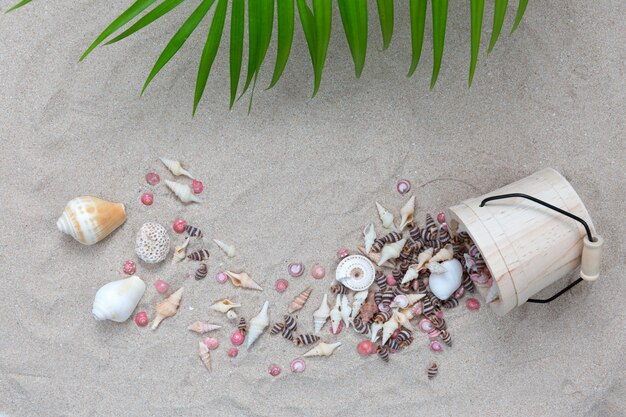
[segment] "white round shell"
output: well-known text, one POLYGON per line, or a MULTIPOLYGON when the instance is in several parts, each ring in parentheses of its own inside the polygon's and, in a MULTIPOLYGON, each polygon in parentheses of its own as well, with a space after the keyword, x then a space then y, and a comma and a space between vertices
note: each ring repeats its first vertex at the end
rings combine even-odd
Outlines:
POLYGON ((345 258, 340 262, 336 270, 336 279, 351 290, 358 291, 363 291, 370 287, 375 278, 375 266, 369 259, 364 256, 358 255, 353 255, 345 258))

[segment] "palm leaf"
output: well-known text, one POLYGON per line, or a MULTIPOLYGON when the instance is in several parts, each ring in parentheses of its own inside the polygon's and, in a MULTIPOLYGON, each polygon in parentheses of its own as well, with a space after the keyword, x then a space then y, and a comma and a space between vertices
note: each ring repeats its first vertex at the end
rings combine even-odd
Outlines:
POLYGON ((511 33, 512 33, 516 30, 520 23, 524 15, 526 8, 528 4, 528 0, 519 0, 518 8, 517 11, 514 24, 512 28, 511 33))
POLYGON ((278 40, 276 61, 271 82, 268 88, 272 88, 280 79, 287 63, 290 53, 293 39, 294 29, 294 0, 277 0, 277 36, 278 40))
POLYGON ((23 6, 24 6, 32 1, 33 0, 23 0, 6 10, 5 13, 8 13, 23 6))
POLYGON ((230 46, 230 101, 229 108, 232 109, 237 93, 242 64, 243 46, 245 19, 245 4, 244 0, 232 0, 231 22, 230 35, 231 33, 230 46))
POLYGON ((491 53, 500 35, 507 9, 508 4, 508 0, 495 0, 494 8, 494 12, 492 32, 488 49, 488 53, 491 53))
POLYGON ((407 75, 408 77, 412 76, 420 60, 423 43, 425 28, 425 23, 427 8, 427 0, 410 0, 410 14, 411 30, 412 52, 412 61, 407 75))
POLYGON ((383 50, 386 50, 388 48, 392 38, 394 27, 394 4, 393 0, 377 0, 377 4, 380 24, 383 41, 383 50))
POLYGON ((154 65, 146 81, 145 82, 141 93, 143 94, 152 80, 169 61, 178 51, 205 16, 212 6, 215 0, 202 0, 201 4, 197 7, 174 35, 166 46, 154 65))
POLYGON ((243 96, 249 87, 256 73, 257 64, 259 49, 258 45, 259 39, 259 29, 261 18, 261 3, 257 0, 248 0, 248 64, 246 80, 240 97, 243 96))
POLYGON ((115 32, 155 2, 157 0, 138 0, 113 21, 96 39, 87 49, 80 58, 79 61, 84 60, 88 54, 107 38, 109 36, 115 32))
POLYGON ((131 35, 152 23, 172 10, 185 0, 164 0, 164 1, 141 18, 129 28, 116 37, 106 43, 106 45, 115 43, 131 35))
POLYGON ((367 27, 368 23, 367 12, 367 0, 339 0, 338 4, 346 36, 355 66, 355 74, 358 79, 362 72, 365 62, 367 46, 367 27))
POLYGON ((316 50, 315 71, 315 79, 313 97, 315 96, 321 83, 321 79, 326 59, 331 32, 332 18, 332 4, 331 0, 313 0, 313 18, 315 26, 317 46, 316 50))
POLYGON ((468 86, 471 87, 476 66, 480 46, 480 42, 484 9, 484 4, 485 0, 471 0, 470 4, 471 24, 471 55, 469 77, 468 82, 468 86))
POLYGON ((432 0, 432 14, 433 24, 432 22, 433 30, 433 52, 434 58, 430 89, 434 88, 437 80, 441 65, 444 47, 448 5, 448 0, 432 0))
POLYGON ((193 110, 192 114, 195 115, 197 107, 201 99, 214 61, 216 56, 221 39, 225 21, 227 5, 229 0, 219 0, 212 21, 200 61, 195 90, 193 110))

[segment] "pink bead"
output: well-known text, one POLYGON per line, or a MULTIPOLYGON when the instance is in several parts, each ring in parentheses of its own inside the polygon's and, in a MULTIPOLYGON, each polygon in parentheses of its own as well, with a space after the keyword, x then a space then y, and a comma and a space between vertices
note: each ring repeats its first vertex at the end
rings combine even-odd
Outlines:
POLYGON ((375 352, 376 348, 373 343, 369 340, 362 340, 357 346, 357 350, 360 355, 365 356, 370 355, 374 349, 375 352))
POLYGON ((443 212, 439 212, 436 218, 438 223, 441 224, 445 223, 446 221, 445 213, 443 212))
POLYGON ((275 283, 275 287, 276 291, 280 293, 284 292, 287 288, 289 284, 288 281, 287 281, 283 279, 278 279, 275 283))
POLYGON ((348 249, 342 248, 337 253, 337 257, 340 259, 342 259, 348 256, 349 256, 350 253, 348 249))
POLYGON ((480 306, 480 302, 477 299, 473 298, 469 298, 466 302, 466 308, 469 310, 479 310, 480 306))
POLYGON ((324 268, 324 267, 319 264, 314 264, 312 268, 311 269, 311 274, 314 279, 319 279, 317 280, 324 278, 326 272, 324 268))
POLYGON ((291 366, 291 371, 295 373, 299 373, 303 372, 307 368, 303 359, 297 358, 292 361, 291 366))
POLYGON ((123 272, 128 275, 133 275, 136 271, 136 263, 130 260, 126 260, 123 266, 123 272))
POLYGON ((204 186, 203 188, 203 184, 201 181, 194 179, 192 183, 192 187, 193 191, 195 194, 199 194, 202 193, 204 186))
POLYGON ((398 336, 400 332, 400 329, 396 329, 396 331, 395 329, 391 336, 391 339, 396 339, 398 336))
POLYGON ((227 355, 231 358, 233 358, 237 357, 239 351, 238 348, 234 347, 232 347, 227 351, 227 355))
POLYGON ((166 282, 162 280, 157 280, 155 283, 155 287, 157 291, 158 292, 162 294, 168 291, 169 287, 169 284, 166 282))
POLYGON ((210 337, 206 337, 204 340, 204 344, 206 345, 208 349, 213 350, 217 349, 218 345, 219 347, 219 342, 216 338, 210 337))
POLYGON ((278 365, 274 364, 271 364, 268 369, 268 371, 270 375, 275 377, 281 374, 281 369, 278 365))
POLYGON ((244 341, 245 337, 243 334, 238 331, 236 331, 232 333, 230 339, 232 344, 236 346, 240 346, 244 341))
POLYGON ((224 284, 229 279, 227 274, 223 272, 219 272, 216 276, 215 278, 220 284, 224 284))
POLYGON ((386 277, 386 281, 387 285, 392 286, 396 285, 397 283, 396 279, 391 275, 389 275, 386 277))
POLYGON ((149 318, 146 312, 145 311, 141 311, 136 314, 135 319, 135 323, 140 327, 145 327, 149 322, 149 318))
POLYGON ((159 184, 160 180, 160 178, 158 174, 153 172, 149 172, 151 173, 146 174, 146 180, 149 184, 154 186, 155 185, 159 184))
POLYGON ((153 194, 151 193, 144 193, 141 197, 141 201, 144 205, 149 206, 153 204, 153 194))
POLYGON ((185 232, 187 224, 185 220, 183 219, 177 219, 173 224, 173 229, 175 232, 180 234, 181 233, 185 232))
POLYGON ((443 349, 442 345, 439 341, 435 340, 434 340, 430 342, 430 348, 432 351, 437 352, 441 351, 443 349))

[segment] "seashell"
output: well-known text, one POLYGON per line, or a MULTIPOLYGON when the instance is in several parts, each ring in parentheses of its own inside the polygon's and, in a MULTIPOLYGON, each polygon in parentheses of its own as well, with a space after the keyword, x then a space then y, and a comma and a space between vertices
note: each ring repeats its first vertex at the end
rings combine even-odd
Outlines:
POLYGON ((203 341, 206 347, 210 350, 214 350, 218 348, 220 343, 218 339, 211 337, 205 337, 203 341))
POLYGON ((432 340, 430 343, 430 349, 435 352, 438 352, 442 350, 443 348, 442 344, 438 341, 436 340, 432 340))
POLYGON ((412 336, 412 332, 411 331, 406 329, 402 329, 401 331, 397 333, 396 339, 400 342, 407 340, 412 336))
POLYGON ((213 324, 208 322, 196 321, 187 327, 188 330, 193 331, 199 334, 201 334, 209 332, 215 330, 219 329, 223 326, 213 324))
POLYGON ((238 273, 234 273, 230 271, 224 271, 230 279, 234 286, 244 288, 252 289, 262 291, 263 289, 254 281, 250 275, 245 272, 238 273))
POLYGON ((198 228, 194 226, 190 225, 185 225, 185 231, 189 237, 194 237, 201 238, 204 236, 203 235, 202 231, 198 228))
POLYGON ((389 360, 389 351, 388 347, 384 346, 378 346, 377 350, 377 354, 384 362, 388 362, 389 360))
POLYGON ((397 339, 390 338, 386 345, 392 353, 396 351, 399 350, 399 343, 397 339))
POLYGON ((406 294, 406 298, 407 297, 409 302, 409 306, 411 306, 413 305, 425 297, 425 294, 406 294))
POLYGON ((394 315, 393 317, 383 324, 383 329, 382 344, 386 344, 389 339, 394 331, 399 328, 399 324, 394 315))
POLYGON ((443 274, 447 272, 447 270, 441 264, 437 262, 433 262, 431 258, 431 262, 430 260, 427 265, 428 269, 431 273, 432 274, 443 274))
POLYGON ((452 259, 442 263, 443 268, 447 271, 443 273, 431 273, 429 280, 429 287, 431 292, 440 300, 446 300, 458 289, 462 282, 463 270, 461 263, 456 259, 452 259))
POLYGON ((294 298, 290 305, 288 309, 288 311, 290 314, 295 312, 301 309, 305 304, 310 296, 310 295, 312 291, 312 287, 309 287, 294 298))
POLYGON ((324 294, 320 307, 313 313, 314 328, 314 332, 319 333, 323 327, 330 316, 330 307, 327 300, 327 294, 324 294))
POLYGON ((293 360, 290 367, 291 367, 291 371, 295 373, 303 373, 306 368, 304 360, 303 360, 299 358, 293 360))
POLYGON ((186 249, 190 241, 189 237, 185 237, 183 244, 175 248, 173 255, 172 264, 183 261, 186 257, 186 249))
POLYGON ((374 317, 373 322, 379 324, 384 323, 392 318, 392 317, 394 313, 390 310, 389 311, 381 312, 377 313, 374 317))
POLYGON ((178 197, 181 202, 186 203, 192 202, 201 203, 201 200, 194 194, 192 189, 188 185, 167 180, 165 180, 167 187, 178 197))
POLYGON ((363 323, 367 324, 373 318, 374 314, 378 312, 378 308, 376 303, 374 299, 375 293, 370 291, 367 298, 365 302, 361 307, 360 312, 360 318, 363 323))
POLYGON ((403 294, 398 294, 393 300, 390 305, 390 307, 394 308, 395 307, 404 308, 408 307, 409 303, 409 300, 407 296, 403 294))
POLYGON ((189 172, 182 168, 180 162, 162 157, 160 157, 161 162, 168 168, 173 175, 178 176, 182 175, 186 176, 191 179, 194 179, 194 176, 189 173, 189 172))
POLYGON ((398 193, 402 195, 404 195, 410 191, 411 187, 411 185, 409 181, 404 179, 400 179, 397 183, 396 188, 398 193))
POLYGON ((446 330, 447 326, 447 325, 444 319, 436 316, 437 315, 432 315, 428 317, 434 327, 438 330, 446 330))
POLYGON ((357 318, 353 320, 353 326, 355 330, 355 331, 363 335, 368 335, 370 331, 370 327, 366 324, 362 322, 359 318, 357 318))
POLYGON ((151 328, 154 331, 164 319, 171 317, 175 315, 179 307, 182 296, 183 291, 184 287, 182 287, 166 298, 160 303, 156 305, 155 309, 156 311, 156 315, 151 328))
POLYGON ((222 241, 215 239, 213 239, 214 243, 229 257, 231 258, 235 256, 236 252, 236 250, 234 246, 230 245, 227 244, 222 241))
POLYGON ((248 350, 255 342, 258 338, 269 325, 269 313, 268 315, 269 302, 266 300, 260 312, 254 317, 250 321, 248 331, 247 346, 248 350))
POLYGON ((380 271, 376 271, 375 276, 375 280, 380 290, 385 290, 388 286, 387 282, 387 278, 385 274, 380 271))
POLYGON ((288 314, 287 314, 283 316, 283 317, 285 328, 295 331, 297 330, 297 322, 296 318, 288 314))
POLYGON ((425 318, 421 320, 420 320, 418 325, 420 330, 425 333, 431 333, 435 328, 431 321, 429 319, 425 318))
MULTIPOLYGON (((381 259, 382 255, 380 253, 370 252, 366 252, 364 247, 359 246, 358 248, 359 252, 361 252, 363 256, 367 257, 369 260, 377 264, 381 259)), ((394 268, 395 266, 392 262, 388 261, 382 265, 383 267, 394 268)))
POLYGON ((382 331, 383 323, 372 323, 370 327, 371 337, 371 342, 375 344, 376 340, 382 335, 378 331, 382 331))
POLYGON ((475 291, 475 287, 473 282, 469 276, 465 275, 464 276, 462 280, 462 284, 465 291, 472 293, 475 291))
POLYGON ((442 262, 453 259, 454 255, 454 252, 453 247, 451 244, 447 244, 447 245, 436 253, 429 261, 430 262, 442 262))
POLYGON ((414 340, 414 339, 415 338, 411 337, 410 338, 406 340, 399 343, 399 348, 402 349, 403 349, 409 346, 414 340))
POLYGON ((485 297, 485 301, 486 303, 490 303, 494 301, 498 298, 499 294, 498 288, 497 285, 492 285, 489 289, 485 297))
POLYGON ((114 203, 94 197, 87 196, 83 196, 72 199, 68 202, 62 214, 59 218, 56 223, 58 230, 73 237, 77 241, 85 245, 91 245, 96 243, 103 239, 124 223, 126 219, 125 206, 120 203, 114 203))
POLYGON ((381 258, 377 265, 381 266, 387 261, 391 259, 395 259, 399 257, 402 249, 407 241, 407 238, 400 240, 400 241, 385 245, 381 251, 381 258))
POLYGON ((301 263, 290 263, 288 266, 288 272, 290 276, 295 277, 300 277, 304 272, 304 265, 301 263))
POLYGON ((160 177, 157 173, 153 172, 149 172, 151 173, 146 174, 145 178, 147 183, 154 186, 155 185, 157 185, 160 181, 160 177))
POLYGON ((284 322, 276 322, 272 327, 270 331, 270 335, 276 335, 282 332, 285 326, 284 322))
POLYGON ((117 322, 124 322, 131 316, 133 311, 138 304, 145 291, 146 287, 145 283, 137 276, 133 275, 131 277, 111 282, 103 286, 96 292, 92 310, 92 314, 96 320, 109 320, 117 322))
POLYGON ((340 307, 341 309, 341 295, 337 295, 336 302, 334 308, 330 311, 331 327, 331 333, 335 334, 339 334, 339 326, 341 322, 342 317, 340 307))
POLYGON ((452 339, 450 333, 446 330, 442 330, 440 334, 441 339, 447 346, 452 347, 452 339))
POLYGON ((226 313, 233 308, 237 308, 242 306, 239 304, 233 303, 231 300, 227 299, 223 299, 219 301, 210 306, 213 310, 224 313, 226 313))
POLYGON ((415 196, 412 196, 405 204, 400 210, 401 220, 399 228, 401 232, 406 226, 413 225, 415 208, 415 196))
POLYGON ((438 367, 437 363, 434 362, 433 361, 427 371, 428 380, 429 379, 433 379, 438 373, 438 367))
POLYGON ((312 268, 311 269, 311 274, 314 279, 323 279, 326 273, 325 269, 322 265, 318 264, 314 264, 312 268))
POLYGON ((391 229, 396 229, 394 222, 394 215, 376 201, 376 205, 379 216, 381 221, 384 228, 391 229))
POLYGON ((436 224, 431 214, 427 212, 425 219, 425 227, 423 228, 433 233, 435 233, 437 228, 436 224))
POLYGON ((138 257, 147 263, 158 263, 165 260, 169 252, 170 246, 170 240, 166 229, 160 224, 148 222, 148 223, 143 224, 137 234, 135 244, 135 251, 138 257))
POLYGON ((372 249, 372 247, 376 239, 376 235, 373 224, 370 224, 369 226, 365 228, 363 232, 364 236, 365 253, 369 253, 372 249))
POLYGON ((316 335, 306 334, 302 334, 304 335, 300 335, 294 339, 294 344, 297 346, 306 346, 314 343, 320 340, 320 337, 316 335))
POLYGON ((396 319, 401 326, 409 330, 412 330, 412 325, 409 320, 415 316, 408 310, 402 310, 396 313, 396 319))
POLYGON ((280 293, 283 293, 288 288, 289 284, 285 279, 277 279, 275 283, 275 290, 280 293))
POLYGON ((198 269, 196 271, 194 275, 194 278, 197 280, 201 280, 205 278, 207 276, 208 272, 208 268, 206 264, 204 263, 202 263, 198 269))
POLYGON ((247 333, 247 322, 245 318, 243 317, 241 317, 238 322, 237 327, 237 328, 242 335, 243 333, 244 337, 247 333))
POLYGON ((442 303, 442 307, 446 309, 449 309, 457 307, 459 305, 459 301, 455 298, 450 298, 450 299, 442 303))
POLYGON ((350 251, 348 249, 344 248, 340 249, 339 249, 337 253, 337 258, 341 260, 342 259, 350 255, 350 251))
POLYGON ((348 293, 349 289, 342 284, 340 283, 337 284, 333 285, 330 288, 330 292, 334 295, 343 295, 348 293))
POLYGON ((398 241, 402 239, 402 235, 399 233, 395 231, 393 231, 382 237, 377 239, 372 247, 372 251, 376 252, 380 252, 384 245, 389 243, 393 243, 398 241))
POLYGON ((473 298, 469 298, 466 302, 466 308, 469 310, 478 310, 480 307, 480 303, 477 299, 473 298))
POLYGON ((319 344, 309 351, 302 355, 303 357, 326 356, 330 356, 340 345, 341 347, 341 342, 331 343, 320 342, 319 344))
POLYGON ((194 261, 201 261, 208 260, 210 256, 209 250, 205 249, 201 249, 195 251, 191 253, 187 256, 187 259, 194 261))
POLYGON ((209 349, 205 344, 204 342, 198 342, 199 352, 199 356, 202 362, 208 371, 211 372, 212 368, 211 363, 211 359, 209 351, 209 349))
POLYGON ((286 327, 282 329, 282 336, 286 339, 290 341, 293 341, 294 339, 294 330, 286 327))
POLYGON ((441 245, 445 244, 449 242, 451 238, 449 231, 448 226, 446 223, 442 223, 439 229, 438 230, 437 239, 440 245, 441 245))
POLYGON ((351 321, 350 317, 352 309, 350 306, 350 302, 348 296, 346 295, 342 295, 341 306, 340 312, 341 312, 342 319, 344 323, 346 328, 349 328, 351 321))
POLYGON ((366 291, 360 291, 356 293, 355 294, 353 298, 352 311, 350 315, 350 317, 352 321, 356 318, 360 311, 361 307, 366 300, 368 295, 368 291, 364 290, 366 291))
POLYGON ((375 275, 375 267, 371 261, 365 257, 360 255, 353 255, 345 258, 338 264, 336 271, 336 280, 338 281, 350 289, 356 291, 362 291, 368 289, 374 281, 375 275))
POLYGON ((434 307, 430 297, 425 297, 423 303, 423 307, 422 311, 424 315, 428 315, 433 312, 434 307))
POLYGON ((238 316, 236 312, 233 310, 229 310, 226 314, 226 316, 228 319, 233 321, 237 320, 238 316))

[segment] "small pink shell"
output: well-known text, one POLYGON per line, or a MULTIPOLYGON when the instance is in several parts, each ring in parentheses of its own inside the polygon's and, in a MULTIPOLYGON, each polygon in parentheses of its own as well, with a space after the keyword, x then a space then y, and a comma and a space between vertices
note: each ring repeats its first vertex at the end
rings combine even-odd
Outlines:
POLYGON ((442 345, 439 341, 435 340, 432 340, 430 343, 430 349, 435 352, 438 352, 442 350, 443 349, 442 345))
POLYGON ((153 194, 151 193, 144 193, 141 197, 141 201, 144 205, 149 206, 153 204, 153 199, 154 201, 153 194))
POLYGON ((140 327, 145 327, 149 322, 149 318, 146 312, 145 311, 141 311, 136 314, 135 319, 135 323, 140 327))
POLYGON ((314 264, 312 268, 311 269, 311 274, 314 279, 319 279, 317 280, 324 278, 326 272, 324 268, 324 267, 319 264, 314 264))
POLYGON ((239 350, 237 349, 239 348, 233 347, 227 351, 227 355, 231 358, 235 358, 238 354, 239 350))
POLYGON ((344 248, 338 250, 337 255, 338 259, 342 259, 348 256, 349 256, 350 252, 348 249, 344 248))
POLYGON ((149 184, 154 186, 155 185, 159 184, 160 180, 160 176, 157 173, 151 172, 147 174, 146 175, 146 180, 149 184))
POLYGON ((166 282, 162 280, 157 280, 155 283, 155 287, 157 291, 158 292, 162 294, 168 291, 169 287, 169 284, 166 282))
POLYGON ((411 312, 411 313, 414 317, 418 317, 422 312, 423 308, 423 304, 422 302, 418 302, 412 307, 411 312))
POLYGON ((386 281, 387 285, 392 286, 396 285, 397 283, 396 279, 391 275, 389 275, 386 277, 386 281))
POLYGON ((435 329, 429 333, 428 332, 428 337, 432 339, 436 339, 441 334, 440 330, 435 329))
POLYGON ((217 349, 218 346, 219 348, 219 340, 215 338, 211 337, 206 337, 204 340, 204 344, 206 345, 209 350, 213 350, 217 349))
POLYGON ((458 288, 454 295, 454 298, 459 299, 463 297, 465 292, 464 286, 463 288, 462 286, 458 288))
POLYGON ((275 377, 281 374, 281 369, 278 365, 274 364, 271 364, 268 369, 268 371, 270 375, 275 377))
POLYGON ((300 277, 304 272, 304 267, 302 263, 290 263, 288 267, 288 272, 290 276, 295 277, 300 277))
POLYGON ((275 283, 275 288, 277 292, 282 293, 286 290, 289 284, 285 279, 278 279, 275 283))
POLYGON ((198 194, 202 193, 204 187, 202 182, 196 179, 194 179, 192 183, 192 187, 194 194, 198 194))
POLYGON ((299 373, 303 372, 307 368, 303 359, 297 358, 292 361, 291 366, 291 371, 295 373, 299 373))
POLYGON ((232 344, 236 346, 240 346, 244 341, 245 337, 243 334, 238 331, 236 331, 232 333, 230 339, 232 344))
POLYGON ((227 281, 228 281, 228 275, 222 271, 218 273, 215 278, 218 283, 223 284, 227 281))
POLYGON ((435 312, 435 316, 439 318, 443 318, 444 314, 443 316, 443 312, 442 310, 438 310, 435 312))
POLYGON ((369 355, 374 351, 376 351, 376 346, 369 340, 362 340, 362 341, 358 343, 357 348, 358 353, 363 356, 365 356, 369 355))
POLYGON ((391 307, 390 308, 389 304, 379 303, 378 306, 378 310, 381 312, 385 313, 389 311, 391 307))
POLYGON ((436 218, 438 223, 441 224, 445 223, 446 221, 445 213, 443 212, 439 212, 436 218))
POLYGON ((410 191, 411 189, 411 185, 409 181, 404 179, 399 179, 396 187, 399 194, 403 195, 410 191))
POLYGON ((469 298, 466 302, 466 308, 469 310, 479 310, 480 306, 480 302, 477 299, 473 298, 469 298))
POLYGON ((435 328, 431 321, 429 319, 423 318, 425 319, 420 320, 418 326, 423 333, 429 333, 436 329, 435 328))
POLYGON ((185 232, 187 224, 185 220, 183 219, 177 219, 173 224, 173 229, 175 232, 180 234, 181 233, 185 232))
POLYGON ((126 260, 123 266, 123 272, 128 275, 133 275, 136 271, 136 263, 130 260, 126 260))

